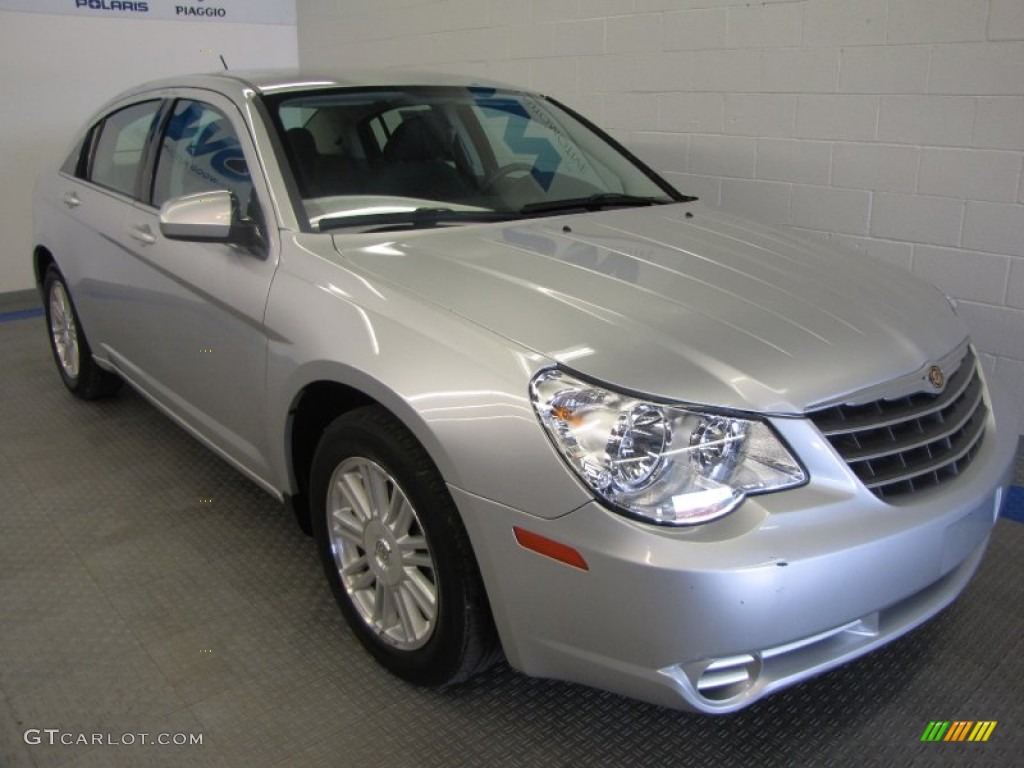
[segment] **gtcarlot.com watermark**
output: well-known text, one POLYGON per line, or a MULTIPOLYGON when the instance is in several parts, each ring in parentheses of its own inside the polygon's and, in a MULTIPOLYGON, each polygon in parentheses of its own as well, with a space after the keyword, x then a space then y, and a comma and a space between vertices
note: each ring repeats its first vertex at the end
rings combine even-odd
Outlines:
POLYGON ((142 745, 175 746, 194 746, 203 744, 203 733, 152 733, 144 732, 108 733, 64 731, 56 728, 30 728, 25 731, 23 737, 27 745, 44 745, 119 746, 142 745))

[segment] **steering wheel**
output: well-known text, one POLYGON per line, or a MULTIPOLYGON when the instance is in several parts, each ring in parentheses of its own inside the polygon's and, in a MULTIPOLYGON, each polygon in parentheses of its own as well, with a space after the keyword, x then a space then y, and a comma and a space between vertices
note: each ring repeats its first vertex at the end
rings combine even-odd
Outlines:
POLYGON ((486 194, 490 193, 497 182, 515 173, 523 172, 528 173, 532 173, 533 169, 533 164, 522 162, 514 162, 501 167, 492 172, 481 184, 479 188, 481 194, 486 194))

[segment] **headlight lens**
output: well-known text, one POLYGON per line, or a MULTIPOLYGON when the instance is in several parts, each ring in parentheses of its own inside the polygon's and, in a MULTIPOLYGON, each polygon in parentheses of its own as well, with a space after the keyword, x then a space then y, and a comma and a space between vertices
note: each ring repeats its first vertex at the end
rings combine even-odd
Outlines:
POLYGON ((633 396, 617 393, 577 379, 553 368, 539 372, 531 383, 532 402, 543 426, 569 465, 600 498, 640 519, 662 524, 683 525, 708 522, 733 510, 748 494, 779 490, 803 484, 806 478, 804 471, 768 425, 762 421, 644 401, 633 396))

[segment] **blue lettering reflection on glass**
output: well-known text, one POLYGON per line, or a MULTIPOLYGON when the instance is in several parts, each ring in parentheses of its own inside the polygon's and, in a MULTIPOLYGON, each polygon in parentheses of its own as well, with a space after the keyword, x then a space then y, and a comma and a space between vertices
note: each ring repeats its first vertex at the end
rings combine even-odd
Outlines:
POLYGON ((166 132, 167 138, 176 141, 195 138, 187 148, 188 155, 196 158, 211 154, 209 161, 211 168, 229 179, 236 181, 246 181, 249 177, 240 145, 235 136, 227 135, 217 138, 217 134, 222 132, 222 121, 211 122, 200 130, 198 124, 204 113, 203 107, 194 101, 183 111, 172 116, 168 123, 166 132))
POLYGON ((531 123, 531 117, 523 105, 515 99, 495 95, 492 89, 472 89, 477 105, 484 110, 505 113, 506 123, 503 138, 506 145, 517 154, 535 156, 531 175, 545 191, 549 190, 562 159, 558 151, 546 137, 528 137, 524 134, 531 123))

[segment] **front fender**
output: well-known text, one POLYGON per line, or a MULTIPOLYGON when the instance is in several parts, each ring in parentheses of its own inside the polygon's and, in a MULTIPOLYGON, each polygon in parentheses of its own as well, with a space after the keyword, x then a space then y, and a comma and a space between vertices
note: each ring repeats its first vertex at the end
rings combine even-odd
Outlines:
POLYGON ((591 499, 558 457, 539 424, 529 400, 528 385, 534 370, 550 362, 451 313, 385 284, 372 281, 328 260, 313 259, 284 260, 271 289, 266 315, 269 340, 267 378, 270 462, 278 488, 297 493, 289 466, 288 415, 302 390, 314 382, 335 382, 363 393, 391 411, 421 441, 448 484, 549 519, 567 513, 591 499))

